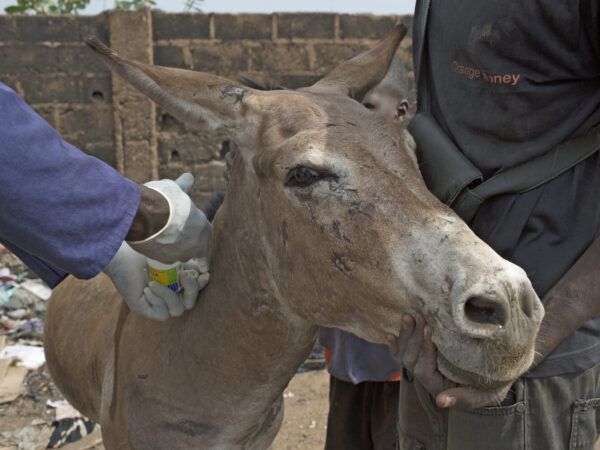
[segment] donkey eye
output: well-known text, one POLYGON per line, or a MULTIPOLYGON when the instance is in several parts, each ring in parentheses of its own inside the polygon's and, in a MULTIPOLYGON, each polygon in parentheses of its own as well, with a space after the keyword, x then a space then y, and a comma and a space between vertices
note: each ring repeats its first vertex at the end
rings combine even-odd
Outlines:
POLYGON ((299 187, 301 188, 306 187, 318 181, 325 180, 336 181, 338 180, 338 176, 324 169, 313 169, 306 167, 297 167, 289 171, 285 184, 287 187, 299 187))
POLYGON ((312 169, 304 167, 299 167, 290 171, 287 178, 286 185, 293 187, 305 187, 309 185, 322 178, 322 174, 312 169))

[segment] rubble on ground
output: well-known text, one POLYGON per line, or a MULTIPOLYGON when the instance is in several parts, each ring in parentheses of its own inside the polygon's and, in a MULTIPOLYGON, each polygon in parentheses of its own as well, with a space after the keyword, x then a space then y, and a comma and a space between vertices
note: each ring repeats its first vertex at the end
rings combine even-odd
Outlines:
POLYGON ((51 448, 68 448, 76 441, 80 449, 102 448, 97 425, 85 418, 65 400, 54 384, 46 367, 43 346, 43 321, 51 289, 32 273, 26 267, 16 256, 0 244, 0 450, 33 450, 51 448), (90 445, 85 445, 86 435, 93 439, 86 438, 90 445))

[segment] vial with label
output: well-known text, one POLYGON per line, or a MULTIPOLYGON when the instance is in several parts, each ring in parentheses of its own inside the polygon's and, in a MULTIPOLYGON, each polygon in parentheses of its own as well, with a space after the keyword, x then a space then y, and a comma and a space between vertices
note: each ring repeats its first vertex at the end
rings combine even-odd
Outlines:
POLYGON ((180 289, 179 275, 182 267, 182 263, 178 262, 172 264, 168 264, 146 257, 148 274, 150 280, 156 281, 166 286, 177 293, 180 289))

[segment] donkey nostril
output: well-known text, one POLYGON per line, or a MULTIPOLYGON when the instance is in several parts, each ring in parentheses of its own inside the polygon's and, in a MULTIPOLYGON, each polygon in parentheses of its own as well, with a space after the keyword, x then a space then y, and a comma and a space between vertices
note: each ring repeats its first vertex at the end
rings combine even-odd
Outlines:
POLYGON ((465 303, 464 308, 465 315, 469 320, 477 323, 498 325, 505 326, 507 318, 505 311, 501 304, 492 300, 483 297, 473 296, 468 299, 465 303))
POLYGON ((523 312, 528 319, 534 319, 536 307, 535 306, 536 299, 535 294, 526 293, 522 295, 521 303, 521 307, 523 312))

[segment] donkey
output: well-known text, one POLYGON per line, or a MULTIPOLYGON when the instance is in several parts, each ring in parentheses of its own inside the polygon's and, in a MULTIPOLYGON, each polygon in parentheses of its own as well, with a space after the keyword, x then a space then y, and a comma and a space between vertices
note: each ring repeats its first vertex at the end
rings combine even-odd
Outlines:
POLYGON ((422 312, 433 329, 433 339, 439 350, 439 370, 456 382, 489 389, 510 383, 528 368, 533 358, 533 344, 544 311, 524 271, 500 257, 472 233, 458 217, 429 193, 419 172, 413 142, 406 130, 376 115, 356 101, 382 79, 406 29, 397 25, 375 48, 340 65, 313 86, 296 90, 256 91, 215 75, 143 64, 123 59, 92 37, 87 43, 110 68, 181 120, 227 128, 237 146, 224 203, 216 214, 208 255, 212 277, 193 310, 180 317, 157 323, 131 313, 103 274, 88 282, 68 279, 55 290, 47 310, 45 337, 48 366, 59 389, 79 411, 100 423, 107 449, 266 449, 282 424, 282 392, 313 346, 318 325, 345 329, 371 342, 385 343, 387 334, 398 334, 403 314, 422 312))

